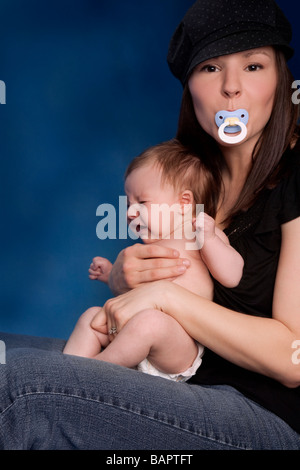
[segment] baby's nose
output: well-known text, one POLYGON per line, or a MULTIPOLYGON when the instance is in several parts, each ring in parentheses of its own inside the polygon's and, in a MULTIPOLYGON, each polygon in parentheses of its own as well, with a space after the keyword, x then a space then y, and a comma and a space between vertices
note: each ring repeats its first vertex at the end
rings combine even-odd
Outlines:
POLYGON ((137 217, 139 214, 139 204, 131 204, 128 208, 127 212, 127 216, 129 219, 133 219, 137 217))

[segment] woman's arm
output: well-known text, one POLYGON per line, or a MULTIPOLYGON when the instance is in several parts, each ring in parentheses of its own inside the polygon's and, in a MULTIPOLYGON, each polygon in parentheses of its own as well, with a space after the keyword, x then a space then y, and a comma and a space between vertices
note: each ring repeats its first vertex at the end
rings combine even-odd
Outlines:
POLYGON ((300 241, 300 217, 282 226, 282 241, 281 252, 277 274, 273 302, 273 318, 269 319, 241 314, 217 305, 211 302, 191 296, 188 301, 186 292, 182 292, 175 297, 168 292, 168 299, 164 305, 165 311, 178 320, 190 335, 221 356, 238 365, 274 378, 288 387, 295 387, 300 385, 300 366, 292 362, 293 351, 292 346, 294 341, 300 340, 300 241))
POLYGON ((159 246, 154 244, 148 245, 136 244, 126 248, 120 252, 111 270, 108 282, 110 288, 115 295, 119 295, 146 283, 158 280, 175 278, 184 273, 190 264, 189 260, 180 258, 179 252, 171 248, 159 246))
POLYGON ((226 359, 244 368, 261 373, 277 380, 288 387, 296 387, 300 385, 300 367, 292 361, 293 350, 292 346, 295 340, 300 340, 300 291, 299 287, 300 275, 300 218, 282 226, 282 246, 274 295, 273 318, 270 319, 241 314, 216 304, 206 299, 202 298, 175 284, 167 281, 161 281, 138 288, 124 295, 108 301, 104 307, 108 316, 109 325, 117 326, 118 330, 136 313, 147 308, 157 308, 174 317, 191 336, 207 347, 226 359))

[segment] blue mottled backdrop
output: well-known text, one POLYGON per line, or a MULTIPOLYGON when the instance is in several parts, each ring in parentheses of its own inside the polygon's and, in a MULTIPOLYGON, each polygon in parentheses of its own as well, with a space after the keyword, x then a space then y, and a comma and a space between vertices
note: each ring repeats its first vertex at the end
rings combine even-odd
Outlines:
MULTIPOLYGON (((194 0, 43 0, 0 0, 0 78, 6 85, 6 104, 0 105, 1 215, 1 288, 0 330, 45 336, 68 337, 78 316, 89 306, 102 304, 110 295, 108 288, 99 282, 88 280, 88 267, 94 255, 102 255, 114 260, 117 253, 132 240, 99 240, 96 235, 97 218, 96 209, 101 203, 110 203, 118 207, 118 197, 123 194, 123 173, 129 161, 145 147, 173 137, 175 133, 181 97, 181 86, 170 74, 166 61, 169 39, 183 15, 194 0)), ((280 0, 279 4, 291 20, 295 31, 293 43, 296 48, 300 38, 297 30, 298 14, 294 1, 280 0)), ((300 49, 290 65, 296 79, 300 79, 300 49)))

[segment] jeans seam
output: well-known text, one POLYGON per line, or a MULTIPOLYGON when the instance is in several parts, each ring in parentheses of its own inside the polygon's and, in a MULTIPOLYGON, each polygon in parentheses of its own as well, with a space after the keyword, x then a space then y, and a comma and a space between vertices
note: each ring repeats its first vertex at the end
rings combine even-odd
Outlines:
POLYGON ((15 397, 12 403, 2 410, 0 414, 3 416, 6 412, 10 410, 16 403, 18 401, 31 396, 49 395, 50 396, 54 395, 69 399, 70 398, 74 398, 82 400, 91 402, 98 403, 118 409, 123 411, 129 413, 145 418, 151 421, 157 422, 161 425, 163 425, 173 429, 176 429, 200 438, 234 449, 243 450, 251 450, 251 447, 235 445, 220 439, 215 438, 211 436, 204 435, 203 433, 190 430, 186 428, 165 421, 157 416, 150 416, 144 413, 136 411, 120 404, 110 403, 103 399, 102 400, 90 397, 82 396, 79 394, 75 394, 60 392, 51 391, 47 390, 48 391, 42 391, 26 392, 22 394, 15 397))

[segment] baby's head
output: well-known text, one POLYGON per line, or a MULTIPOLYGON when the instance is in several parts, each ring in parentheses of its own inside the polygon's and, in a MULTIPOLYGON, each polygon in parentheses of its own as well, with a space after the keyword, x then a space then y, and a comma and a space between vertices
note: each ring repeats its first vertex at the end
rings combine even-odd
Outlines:
POLYGON ((198 156, 192 153, 177 140, 172 140, 149 148, 132 160, 125 173, 125 189, 128 199, 128 218, 134 226, 142 239, 155 239, 164 238, 163 233, 172 231, 170 223, 174 225, 174 214, 181 212, 181 216, 188 208, 192 210, 192 215, 196 216, 196 204, 205 204, 209 183, 209 174, 198 156), (158 209, 160 205, 159 214, 154 208, 158 209))

